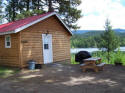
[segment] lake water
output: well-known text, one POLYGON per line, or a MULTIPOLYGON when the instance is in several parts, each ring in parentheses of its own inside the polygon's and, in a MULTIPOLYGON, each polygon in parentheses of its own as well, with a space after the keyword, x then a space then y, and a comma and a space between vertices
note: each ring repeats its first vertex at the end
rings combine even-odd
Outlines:
MULTIPOLYGON (((97 48, 72 48, 74 49, 70 49, 71 54, 72 53, 76 53, 80 51, 85 51, 92 52, 90 53, 97 51, 101 51, 97 48)), ((120 47, 120 51, 125 51, 125 47, 120 47)))

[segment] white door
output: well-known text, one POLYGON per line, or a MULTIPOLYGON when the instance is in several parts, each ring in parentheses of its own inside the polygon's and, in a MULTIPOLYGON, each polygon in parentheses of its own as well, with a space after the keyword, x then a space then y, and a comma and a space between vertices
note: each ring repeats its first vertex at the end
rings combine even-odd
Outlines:
POLYGON ((43 56, 44 64, 51 63, 53 62, 53 58, 52 45, 52 34, 42 34, 43 46, 43 56))

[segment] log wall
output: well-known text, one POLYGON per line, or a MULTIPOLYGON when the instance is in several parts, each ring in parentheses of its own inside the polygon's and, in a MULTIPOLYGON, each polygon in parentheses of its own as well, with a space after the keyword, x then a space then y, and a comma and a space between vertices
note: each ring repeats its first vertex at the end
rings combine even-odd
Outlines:
POLYGON ((71 37, 70 33, 69 33, 55 16, 53 16, 51 17, 46 19, 26 29, 20 32, 21 33, 22 55, 22 63, 23 67, 26 66, 27 62, 27 61, 32 59, 37 61, 37 63, 42 64, 43 64, 43 55, 42 38, 42 34, 45 34, 48 30, 49 34, 52 34, 52 40, 53 54, 53 58, 54 62, 64 60, 70 59, 70 37, 71 37))
POLYGON ((20 48, 19 43, 19 33, 15 34, 11 34, 10 37, 11 35, 11 48, 5 48, 5 35, 0 36, 0 65, 11 66, 20 67, 19 54, 19 46, 20 48))
POLYGON ((27 28, 22 31, 17 33, 18 34, 10 34, 11 36, 11 48, 5 48, 5 35, 0 36, 0 65, 13 66, 18 67, 22 67, 20 68, 27 66, 27 64, 28 60, 32 60, 32 59, 37 61, 37 63, 42 64, 43 64, 43 55, 42 34, 48 33, 47 32, 48 30, 49 34, 52 34, 52 38, 53 56, 53 61, 56 62, 66 60, 70 60, 70 39, 71 35, 62 24, 56 17, 57 16, 52 16, 38 23, 27 28))

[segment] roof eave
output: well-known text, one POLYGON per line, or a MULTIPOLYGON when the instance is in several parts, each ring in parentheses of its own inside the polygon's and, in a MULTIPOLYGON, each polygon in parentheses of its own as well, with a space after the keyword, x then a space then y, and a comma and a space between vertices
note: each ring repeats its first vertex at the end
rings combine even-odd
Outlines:
POLYGON ((6 32, 1 32, 0 35, 5 35, 15 33, 15 31, 10 31, 6 32))
POLYGON ((58 15, 58 14, 54 12, 50 14, 41 18, 34 21, 28 24, 18 28, 13 31, 3 32, 0 33, 0 35, 4 35, 8 34, 17 33, 23 30, 24 29, 28 28, 28 27, 33 25, 45 19, 54 15, 58 16, 57 17, 66 28, 72 36, 73 34, 70 30, 62 20, 58 15))
POLYGON ((70 33, 72 36, 73 34, 72 32, 67 25, 63 22, 59 15, 55 13, 55 14, 61 22, 66 28, 70 33))

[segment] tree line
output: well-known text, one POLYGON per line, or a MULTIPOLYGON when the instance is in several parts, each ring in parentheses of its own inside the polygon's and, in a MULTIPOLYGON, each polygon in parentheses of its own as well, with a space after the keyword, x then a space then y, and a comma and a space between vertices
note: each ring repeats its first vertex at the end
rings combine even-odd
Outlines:
MULTIPOLYGON (((58 13, 69 28, 74 29, 75 29, 79 28, 76 23, 76 22, 81 16, 81 10, 78 10, 77 7, 78 6, 81 4, 81 0, 6 0, 7 3, 4 4, 3 0, 0 2, 0 6, 3 5, 4 5, 5 9, 4 14, 4 18, 6 18, 9 22, 25 18, 30 16, 37 15, 48 12, 52 12, 54 11, 58 13)), ((1 14, 1 10, 0 12, 1 14)))
MULTIPOLYGON (((99 41, 101 41, 101 37, 100 34, 104 32, 98 32, 100 31, 96 32, 89 32, 82 34, 74 34, 71 39, 71 48, 97 48, 97 43, 98 45, 99 41)), ((118 37, 119 41, 119 46, 125 46, 125 34, 123 33, 117 33, 119 32, 115 33, 118 37)))
POLYGON ((110 29, 111 27, 109 27, 109 29, 110 30, 111 30, 111 33, 110 31, 109 32, 103 31, 94 31, 88 32, 81 34, 74 34, 71 39, 71 48, 97 48, 101 45, 104 44, 103 47, 104 45, 107 46, 109 45, 105 44, 106 42, 109 42, 109 44, 112 40, 113 42, 113 44, 111 45, 115 46, 115 44, 119 46, 125 46, 125 40, 124 36, 125 38, 125 33, 115 32, 117 31, 112 31, 113 30, 111 29, 110 29), (105 37, 107 41, 104 43, 104 42, 103 40, 105 37), (111 37, 112 36, 111 40, 109 40, 110 38, 108 37, 111 37), (116 41, 118 42, 114 43, 116 41), (114 38, 115 37, 117 38, 114 38))

